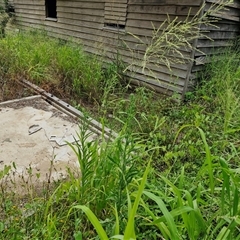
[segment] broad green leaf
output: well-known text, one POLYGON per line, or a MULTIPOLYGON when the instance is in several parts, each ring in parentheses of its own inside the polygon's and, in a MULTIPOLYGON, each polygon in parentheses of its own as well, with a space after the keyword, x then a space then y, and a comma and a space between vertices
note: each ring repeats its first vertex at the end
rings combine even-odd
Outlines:
MULTIPOLYGON (((184 205, 184 201, 181 195, 181 191, 170 181, 165 177, 164 176, 160 176, 171 188, 173 193, 175 194, 178 200, 178 207, 183 207, 184 205)), ((194 239, 194 229, 192 227, 191 221, 189 217, 186 212, 184 212, 181 214, 186 230, 187 228, 187 232, 190 239, 194 239)))
POLYGON ((74 240, 82 240, 82 234, 79 230, 78 232, 74 233, 74 240))
POLYGON ((217 232, 221 231, 219 230, 223 228, 226 223, 222 218, 221 220, 217 222, 217 226, 216 224, 211 224, 208 229, 207 231, 209 234, 209 239, 213 239, 213 238, 217 232))
POLYGON ((118 239, 123 240, 124 238, 124 236, 122 235, 115 235, 109 238, 112 239, 118 239))
POLYGON ((239 192, 236 186, 235 188, 234 194, 233 205, 233 214, 232 215, 234 216, 238 214, 238 210, 239 200, 239 192))
POLYGON ((181 189, 184 187, 184 183, 185 171, 184 167, 182 167, 180 176, 179 181, 178 188, 181 189))
POLYGON ((5 165, 3 170, 0 171, 0 179, 1 179, 7 175, 11 169, 11 166, 7 166, 5 165))
POLYGON ((124 239, 128 240, 132 238, 132 239, 136 239, 135 235, 135 231, 134 229, 135 225, 134 223, 134 219, 136 215, 137 209, 139 205, 141 198, 142 194, 144 190, 147 179, 147 176, 150 170, 150 160, 145 171, 140 185, 138 189, 136 198, 134 202, 133 207, 130 214, 127 224, 124 234, 124 239))
MULTIPOLYGON (((194 211, 194 209, 188 206, 181 206, 183 207, 179 207, 171 211, 170 214, 171 214, 173 218, 188 212, 194 211)), ((166 221, 166 220, 165 216, 161 216, 163 217, 158 218, 150 224, 153 225, 151 224, 156 224, 160 222, 166 221)))
POLYGON ((189 191, 185 190, 184 189, 185 196, 187 200, 189 206, 193 208, 194 208, 193 200, 191 195, 189 191))
POLYGON ((228 239, 228 234, 229 236, 230 230, 228 228, 224 226, 221 230, 216 239, 217 240, 223 240, 228 239))
POLYGON ((165 217, 166 221, 168 224, 169 230, 171 233, 171 239, 178 240, 178 239, 180 240, 178 233, 177 227, 176 226, 174 222, 173 216, 171 215, 163 201, 157 196, 154 194, 147 191, 142 192, 151 199, 156 202, 162 212, 165 217))
MULTIPOLYGON (((170 233, 166 226, 163 222, 164 221, 165 221, 165 217, 163 215, 164 220, 163 221, 156 222, 154 225, 156 225, 161 232, 164 238, 168 239, 170 237, 170 233)), ((154 213, 150 209, 143 201, 141 198, 141 205, 149 215, 150 219, 152 218, 152 220, 154 221, 148 224, 145 225, 153 225, 153 223, 154 222, 158 220, 158 216, 157 218, 154 213)))
POLYGON ((80 209, 86 214, 89 220, 92 224, 97 232, 99 237, 100 237, 101 240, 107 240, 109 239, 106 233, 102 227, 102 226, 99 221, 95 215, 88 207, 81 205, 76 205, 78 206, 74 206, 73 208, 80 209))
POLYGON ((5 227, 3 222, 0 222, 0 233, 4 231, 5 227))
POLYGON ((130 195, 127 188, 126 189, 127 198, 128 206, 128 218, 130 218, 130 216, 132 209, 132 204, 131 200, 130 195))
POLYGON ((205 147, 206 156, 205 163, 206 164, 208 168, 208 172, 210 184, 210 188, 212 193, 214 192, 214 180, 213 171, 212 158, 209 146, 207 143, 205 134, 201 128, 197 127, 197 128, 199 131, 203 142, 205 147))
POLYGON ((223 159, 221 157, 220 162, 220 164, 222 168, 222 176, 223 180, 221 196, 221 203, 222 213, 224 213, 226 209, 225 208, 225 200, 227 196, 228 200, 230 200, 230 177, 228 173, 227 174, 228 166, 227 162, 223 159))
POLYGON ((114 225, 115 225, 114 228, 114 234, 117 235, 119 234, 119 217, 116 204, 115 205, 114 209, 115 217, 116 221, 114 225))

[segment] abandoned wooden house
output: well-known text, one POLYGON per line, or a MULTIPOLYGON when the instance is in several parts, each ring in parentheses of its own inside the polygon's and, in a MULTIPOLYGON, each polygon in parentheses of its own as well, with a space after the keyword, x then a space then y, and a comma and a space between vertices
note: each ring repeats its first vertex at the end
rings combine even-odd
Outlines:
MULTIPOLYGON (((201 70, 204 63, 205 56, 216 53, 216 49, 223 49, 229 45, 231 40, 235 38, 238 34, 239 29, 240 1, 236 1, 220 14, 215 12, 215 17, 219 17, 218 22, 214 22, 215 26, 202 24, 201 28, 209 38, 200 37, 192 40, 191 47, 180 47, 178 53, 166 50, 160 45, 160 53, 151 57, 145 55, 147 47, 151 42, 153 31, 153 25, 157 28, 162 24, 163 29, 168 23, 164 22, 168 17, 172 19, 178 17, 176 22, 190 19, 197 14, 201 16, 213 4, 219 7, 218 0, 105 0, 8 0, 14 7, 17 27, 25 29, 31 27, 45 30, 52 36, 65 39, 74 39, 81 42, 86 52, 97 54, 101 54, 108 61, 121 61, 129 68, 126 72, 135 84, 146 85, 156 89, 156 91, 166 94, 176 93, 183 96, 194 81, 197 72, 201 70), (169 51, 159 60, 163 51, 169 51), (168 59, 173 59, 173 61, 169 63, 168 59)), ((162 34, 162 30, 158 33, 162 34)))

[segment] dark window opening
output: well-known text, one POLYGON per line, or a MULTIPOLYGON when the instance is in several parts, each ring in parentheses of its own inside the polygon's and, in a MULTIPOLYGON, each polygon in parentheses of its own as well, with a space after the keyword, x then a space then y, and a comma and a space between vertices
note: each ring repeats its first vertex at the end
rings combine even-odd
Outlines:
POLYGON ((5 1, 5 12, 9 14, 10 15, 16 12, 15 11, 15 10, 13 5, 7 1, 5 1))
POLYGON ((124 30, 125 29, 125 25, 121 24, 107 23, 105 23, 105 27, 116 28, 114 29, 124 30))
POLYGON ((57 18, 57 13, 56 4, 56 0, 47 0, 45 1, 46 11, 46 17, 49 18, 57 18))

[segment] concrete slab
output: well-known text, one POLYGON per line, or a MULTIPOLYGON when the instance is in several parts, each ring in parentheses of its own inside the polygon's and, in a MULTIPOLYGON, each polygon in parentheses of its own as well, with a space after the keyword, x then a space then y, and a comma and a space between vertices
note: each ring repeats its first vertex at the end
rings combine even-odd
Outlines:
MULTIPOLYGON (((65 178, 67 174, 66 167, 73 169, 78 168, 77 158, 70 147, 66 145, 66 141, 70 142, 74 142, 74 138, 78 139, 76 133, 79 129, 79 123, 72 117, 54 107, 41 98, 41 96, 35 96, 27 98, 0 103, 0 172, 4 167, 4 165, 13 165, 14 162, 16 166, 15 173, 18 173, 19 175, 29 177, 29 170, 33 176, 38 176, 40 181, 50 180, 55 180, 65 178)), ((95 133, 92 133, 89 138, 89 141, 96 139, 99 136, 95 133)))

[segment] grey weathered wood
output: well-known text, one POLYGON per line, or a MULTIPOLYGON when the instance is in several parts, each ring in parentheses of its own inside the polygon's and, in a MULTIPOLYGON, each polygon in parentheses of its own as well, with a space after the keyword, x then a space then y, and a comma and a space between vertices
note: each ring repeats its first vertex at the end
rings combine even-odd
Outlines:
MULTIPOLYGON (((173 65, 170 71, 163 62, 156 64, 157 60, 151 59, 147 66, 154 74, 150 73, 146 68, 145 74, 142 73, 141 64, 146 48, 147 47, 139 43, 138 38, 149 44, 151 40, 153 25, 157 28, 165 21, 168 13, 170 19, 178 18, 178 21, 184 21, 188 15, 189 19, 198 12, 203 2, 206 2, 206 10, 212 3, 216 3, 217 0, 115 0, 57 0, 57 22, 49 21, 45 16, 45 0, 14 0, 14 4, 16 12, 16 21, 19 27, 26 29, 32 27, 46 30, 50 36, 61 38, 78 42, 82 44, 85 51, 92 54, 103 56, 106 62, 111 62, 118 56, 126 66, 133 65, 134 72, 129 71, 126 73, 131 79, 131 83, 153 87, 159 92, 166 94, 172 94, 174 91, 181 95, 186 91, 195 77, 195 73, 201 70, 205 61, 207 55, 212 55, 223 50, 230 45, 229 40, 232 40, 238 34, 239 30, 240 5, 239 1, 235 0, 233 5, 230 6, 228 11, 224 11, 219 17, 219 21, 215 23, 216 27, 212 26, 201 26, 201 30, 210 38, 214 40, 213 42, 208 39, 201 38, 192 44, 196 44, 196 52, 189 49, 180 49, 185 59, 185 63, 173 65), (188 61, 189 58, 197 61, 193 64, 188 61), (121 25, 122 29, 117 29, 117 25, 121 25), (128 33, 135 34, 135 38, 128 33)), ((180 57, 169 53, 168 57, 177 59, 180 57)))
POLYGON ((127 9, 127 0, 107 0, 105 1, 104 16, 104 23, 107 24, 111 24, 124 25, 124 27, 126 23, 127 9))
MULTIPOLYGON (((239 1, 234 1, 234 3, 228 7, 219 14, 213 16, 219 18, 218 22, 213 24, 217 27, 211 26, 201 26, 202 31, 206 33, 207 36, 215 41, 211 41, 207 39, 199 39, 197 42, 197 50, 195 51, 194 58, 195 62, 192 67, 191 72, 193 76, 196 76, 196 73, 200 72, 203 68, 205 63, 206 65, 209 60, 208 56, 216 55, 224 51, 224 50, 232 45, 232 41, 238 34, 240 29, 239 26, 240 9, 240 5, 239 1)), ((217 0, 205 0, 206 4, 206 11, 210 6, 210 4, 216 4, 217 0)))

